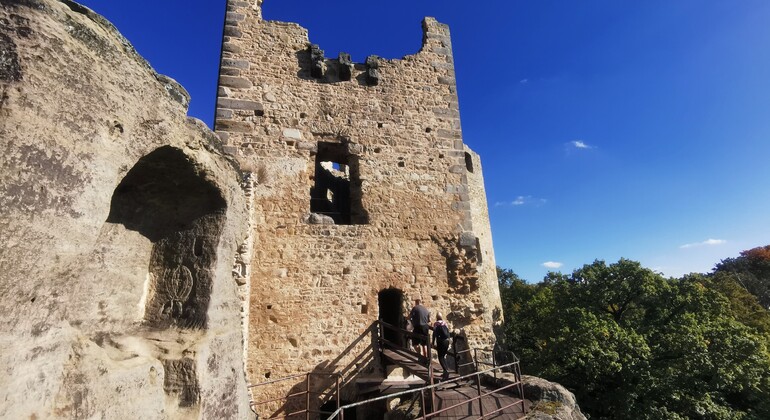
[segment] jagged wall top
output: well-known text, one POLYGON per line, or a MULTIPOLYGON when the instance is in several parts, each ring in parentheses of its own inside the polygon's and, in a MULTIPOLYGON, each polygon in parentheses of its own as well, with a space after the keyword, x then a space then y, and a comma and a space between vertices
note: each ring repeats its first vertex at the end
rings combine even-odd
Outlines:
MULTIPOLYGON (((425 17, 422 22, 423 35, 421 48, 419 52, 430 51, 452 57, 450 31, 448 25, 439 22, 433 17, 425 17)), ((237 10, 244 11, 249 7, 249 2, 242 0, 228 0, 228 20, 234 16, 229 15, 237 10)), ((263 13, 262 8, 263 0, 253 0, 250 7, 252 16, 256 19, 263 20, 263 13)), ((307 34, 307 28, 302 28, 307 34)), ((286 23, 288 24, 297 25, 293 23, 286 23)))

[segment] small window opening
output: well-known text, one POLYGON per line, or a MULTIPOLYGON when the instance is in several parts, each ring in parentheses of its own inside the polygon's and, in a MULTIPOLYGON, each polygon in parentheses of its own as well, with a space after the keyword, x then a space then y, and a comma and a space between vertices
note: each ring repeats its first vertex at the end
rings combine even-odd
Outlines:
POLYGON ((483 263, 481 246, 480 245, 480 241, 478 237, 476 239, 476 246, 477 260, 477 264, 480 265, 483 263))
POLYGON ((361 184, 358 167, 358 156, 349 153, 346 145, 339 143, 319 142, 315 165, 315 183, 310 192, 310 212, 330 216, 336 224, 348 225, 353 224, 364 224, 368 222, 368 216, 361 206, 361 184))
POLYGON ((472 173, 474 172, 473 167, 473 162, 470 153, 466 152, 465 153, 465 163, 467 171, 472 173))

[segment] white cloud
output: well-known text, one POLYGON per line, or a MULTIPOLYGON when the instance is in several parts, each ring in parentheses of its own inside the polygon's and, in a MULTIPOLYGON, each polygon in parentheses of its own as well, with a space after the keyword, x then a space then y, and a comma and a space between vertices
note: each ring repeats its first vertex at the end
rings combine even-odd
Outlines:
POLYGON ((515 207, 527 205, 539 206, 543 205, 547 203, 546 199, 539 198, 535 198, 531 196, 518 196, 511 201, 501 201, 495 202, 494 206, 497 207, 506 206, 510 206, 515 207))
POLYGON ((563 263, 560 262, 548 261, 541 264, 543 267, 551 269, 557 269, 563 266, 563 263))
POLYGON ((723 244, 727 242, 726 240, 718 239, 708 239, 706 240, 701 242, 695 243, 691 243, 685 244, 680 246, 681 249, 694 248, 692 247, 710 246, 719 245, 723 244))
POLYGON ((595 147, 591 146, 590 146, 583 141, 581 140, 575 140, 570 143, 576 148, 579 149, 592 149, 595 147))
POLYGON ((520 85, 521 84, 526 84, 530 81, 526 78, 519 80, 520 85))

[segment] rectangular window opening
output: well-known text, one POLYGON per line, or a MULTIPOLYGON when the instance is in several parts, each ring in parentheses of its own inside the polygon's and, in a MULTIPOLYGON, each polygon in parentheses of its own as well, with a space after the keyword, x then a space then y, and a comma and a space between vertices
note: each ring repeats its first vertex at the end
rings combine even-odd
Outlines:
POLYGON ((338 225, 364 224, 368 223, 368 215, 364 210, 361 203, 362 198, 360 177, 358 165, 359 161, 358 156, 349 153, 346 145, 341 143, 327 142, 319 142, 315 162, 315 182, 310 192, 310 212, 330 217, 338 225))

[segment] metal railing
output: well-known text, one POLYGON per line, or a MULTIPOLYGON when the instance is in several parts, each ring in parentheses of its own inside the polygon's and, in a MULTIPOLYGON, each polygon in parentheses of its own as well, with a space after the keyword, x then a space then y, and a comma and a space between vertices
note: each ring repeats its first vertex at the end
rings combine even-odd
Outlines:
MULTIPOLYGON (((472 404, 478 400, 480 415, 479 419, 483 419, 497 414, 516 405, 520 405, 522 414, 526 413, 525 404, 522 393, 514 402, 486 413, 483 412, 482 398, 494 395, 514 387, 518 387, 521 392, 521 376, 518 374, 515 381, 511 383, 500 387, 488 392, 482 392, 481 382, 484 375, 488 375, 494 371, 512 367, 519 364, 518 359, 517 361, 506 364, 482 371, 476 372, 436 384, 429 385, 416 389, 395 393, 341 406, 330 415, 326 420, 334 420, 332 419, 344 420, 344 412, 349 409, 396 397, 407 395, 414 395, 419 392, 422 407, 420 419, 427 419, 434 418, 444 413, 465 405, 472 404), (426 392, 430 391, 432 395, 435 394, 435 390, 440 387, 445 387, 452 383, 458 383, 467 381, 475 378, 477 393, 479 394, 466 400, 438 410, 428 412, 426 404, 426 392)), ((435 402, 433 406, 435 409, 435 402)))
POLYGON ((289 400, 296 397, 304 396, 305 408, 300 410, 284 414, 276 414, 280 409, 275 412, 268 417, 259 417, 269 419, 284 419, 297 416, 304 414, 306 419, 310 419, 311 414, 317 414, 319 415, 332 413, 327 411, 311 410, 311 399, 314 395, 322 401, 326 399, 330 400, 336 398, 336 407, 340 407, 340 382, 341 376, 337 373, 328 373, 311 372, 300 374, 292 375, 248 386, 252 391, 252 395, 255 389, 293 380, 305 376, 304 382, 305 390, 296 392, 280 397, 262 401, 250 401, 250 407, 253 413, 257 414, 257 407, 266 406, 267 404, 279 402, 283 404, 287 409, 291 408, 288 404, 289 400), (334 378, 334 394, 330 395, 331 391, 313 391, 311 387, 311 377, 321 377, 334 378))
POLYGON ((513 352, 502 350, 469 348, 462 350, 457 350, 457 342, 465 338, 458 335, 453 338, 451 351, 447 351, 447 357, 454 358, 454 372, 459 375, 461 368, 470 367, 473 372, 448 380, 444 379, 436 384, 432 361, 433 347, 428 345, 428 359, 422 359, 420 354, 407 347, 407 339, 419 338, 426 339, 425 336, 400 328, 378 320, 372 332, 376 337, 380 352, 387 345, 412 356, 414 362, 426 368, 428 373, 428 386, 400 392, 340 406, 340 394, 341 374, 335 373, 313 372, 293 375, 248 386, 252 390, 305 377, 302 382, 296 381, 293 390, 304 382, 304 390, 297 390, 284 396, 257 402, 252 401, 250 405, 253 412, 257 415, 257 408, 273 403, 280 402, 282 406, 267 417, 258 417, 262 419, 284 419, 304 415, 309 420, 312 415, 329 415, 328 419, 344 420, 344 410, 398 396, 420 393, 422 419, 430 419, 448 411, 478 401, 479 407, 480 419, 496 414, 520 403, 522 413, 526 413, 519 360, 513 352), (476 396, 436 411, 436 388, 475 382, 476 396), (492 396, 515 387, 518 394, 518 400, 488 413, 483 412, 482 398, 492 396), (514 381, 487 392, 482 392, 482 379, 488 374, 496 380, 499 372, 508 371, 514 375, 514 381), (332 412, 311 409, 311 400, 316 396, 319 406, 324 402, 335 401, 337 409, 332 412), (314 377, 326 377, 328 385, 333 378, 334 387, 325 386, 319 391, 314 391, 310 380, 314 377), (303 404, 289 404, 289 400, 304 396, 304 409, 282 414, 281 410, 287 411, 303 404), (394 334, 385 334, 385 330, 395 332, 395 341, 389 339, 385 336, 394 334), (426 404, 426 392, 430 392, 430 413, 426 404), (482 371, 483 366, 490 367, 482 371))

